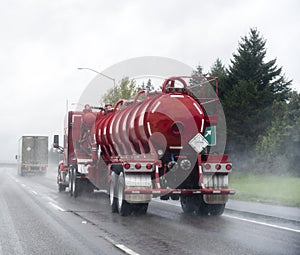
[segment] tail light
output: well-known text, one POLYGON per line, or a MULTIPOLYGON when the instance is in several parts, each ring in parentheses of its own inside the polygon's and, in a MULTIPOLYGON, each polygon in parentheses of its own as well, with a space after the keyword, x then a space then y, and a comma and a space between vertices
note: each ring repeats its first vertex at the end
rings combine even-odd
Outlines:
POLYGON ((152 169, 152 164, 148 164, 145 166, 147 167, 145 168, 149 170, 152 169))
POLYGON ((211 167, 211 165, 209 164, 205 164, 204 166, 206 170, 209 170, 211 167))
POLYGON ((216 164, 215 166, 216 170, 220 170, 221 168, 221 164, 216 164))
POLYGON ((130 164, 129 163, 125 163, 124 166, 125 169, 130 169, 130 164))
POLYGON ((137 163, 135 165, 136 170, 137 169, 141 169, 141 164, 137 163))
POLYGON ((231 164, 227 164, 226 166, 226 170, 228 170, 228 171, 232 169, 232 165, 231 164))

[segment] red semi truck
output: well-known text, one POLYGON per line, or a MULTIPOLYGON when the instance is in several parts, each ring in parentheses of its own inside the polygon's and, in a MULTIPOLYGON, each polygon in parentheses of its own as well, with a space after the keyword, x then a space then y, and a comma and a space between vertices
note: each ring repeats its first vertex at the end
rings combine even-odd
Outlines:
POLYGON ((91 192, 95 189, 108 190, 112 212, 117 212, 124 216, 133 213, 146 213, 150 201, 154 198, 180 200, 183 211, 187 213, 195 213, 205 215, 219 215, 223 213, 229 194, 235 194, 234 190, 228 188, 228 175, 232 170, 232 165, 228 160, 228 156, 223 154, 210 153, 210 149, 215 145, 215 139, 207 140, 207 136, 211 136, 218 121, 218 80, 214 77, 172 77, 165 80, 160 91, 151 92, 142 90, 138 92, 133 101, 119 100, 112 109, 99 107, 97 112, 92 111, 92 107, 87 104, 83 111, 69 111, 65 122, 64 137, 64 147, 59 146, 58 136, 54 136, 54 147, 60 149, 64 154, 64 159, 58 166, 58 187, 61 192, 68 186, 72 196, 77 196, 84 192, 91 192), (212 86, 217 92, 211 93, 212 86))

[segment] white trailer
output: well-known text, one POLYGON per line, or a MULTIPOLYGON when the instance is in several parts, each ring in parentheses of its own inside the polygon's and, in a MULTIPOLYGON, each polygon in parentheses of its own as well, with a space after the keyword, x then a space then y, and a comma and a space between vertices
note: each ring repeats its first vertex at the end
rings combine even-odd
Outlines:
POLYGON ((18 154, 16 158, 18 162, 18 174, 22 176, 28 173, 46 174, 48 166, 48 136, 22 136, 19 140, 18 154))

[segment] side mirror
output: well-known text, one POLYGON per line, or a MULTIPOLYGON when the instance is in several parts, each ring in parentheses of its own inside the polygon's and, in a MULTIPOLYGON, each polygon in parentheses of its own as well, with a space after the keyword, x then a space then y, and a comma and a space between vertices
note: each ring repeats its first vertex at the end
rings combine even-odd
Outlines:
POLYGON ((59 135, 54 135, 54 139, 53 146, 55 148, 59 148, 59 135))

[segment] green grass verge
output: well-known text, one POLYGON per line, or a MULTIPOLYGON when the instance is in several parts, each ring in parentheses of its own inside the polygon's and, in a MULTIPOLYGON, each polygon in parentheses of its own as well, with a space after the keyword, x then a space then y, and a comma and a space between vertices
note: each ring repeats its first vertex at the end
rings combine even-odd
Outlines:
POLYGON ((229 177, 229 184, 230 188, 234 188, 236 190, 236 194, 229 197, 232 199, 254 201, 277 204, 300 207, 300 178, 283 176, 263 175, 254 175, 238 173, 232 173, 229 177))

